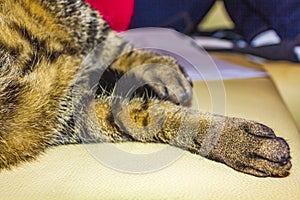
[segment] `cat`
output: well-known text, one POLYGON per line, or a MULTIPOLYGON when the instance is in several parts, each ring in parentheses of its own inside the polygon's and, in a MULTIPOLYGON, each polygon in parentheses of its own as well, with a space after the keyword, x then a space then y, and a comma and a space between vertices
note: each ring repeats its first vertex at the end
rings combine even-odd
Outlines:
POLYGON ((202 112, 181 106, 192 99, 192 84, 188 77, 173 58, 145 50, 134 49, 132 45, 122 40, 109 26, 101 16, 86 3, 80 0, 0 0, 0 170, 9 169, 27 161, 34 160, 49 148, 59 145, 95 142, 127 142, 134 141, 148 143, 165 143, 225 164, 238 171, 260 177, 288 177, 291 166, 289 146, 284 139, 277 137, 270 128, 254 121, 202 112), (154 93, 147 98, 144 92, 140 95, 131 91, 132 83, 140 86, 144 85, 154 93))

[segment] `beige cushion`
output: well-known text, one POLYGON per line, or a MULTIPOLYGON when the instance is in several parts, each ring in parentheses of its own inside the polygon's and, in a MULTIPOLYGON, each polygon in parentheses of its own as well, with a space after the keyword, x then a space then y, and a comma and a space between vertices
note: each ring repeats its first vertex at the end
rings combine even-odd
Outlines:
MULTIPOLYGON (((0 171, 0 199, 163 199, 167 198, 176 199, 283 199, 297 199, 300 195, 300 136, 290 114, 270 79, 266 78, 254 78, 256 79, 230 80, 224 82, 226 95, 225 110, 227 115, 246 118, 256 120, 272 127, 277 134, 287 139, 290 145, 293 165, 290 176, 283 178, 259 178, 238 172, 222 164, 202 158, 187 152, 183 154, 180 158, 164 168, 150 173, 138 174, 123 173, 105 166, 88 151, 92 146, 97 148, 98 143, 91 146, 81 145, 73 145, 57 147, 48 151, 38 160, 21 166, 10 171, 0 171)), ((195 99, 202 110, 212 110, 211 99, 205 83, 195 82, 195 99)), ((120 144, 116 147, 125 150, 137 149, 135 153, 160 150, 167 145, 149 144, 120 144)))
POLYGON ((276 86, 288 108, 292 115, 293 115, 299 130, 300 130, 300 100, 299 102, 300 96, 300 64, 291 63, 287 62, 267 62, 263 65, 267 72, 268 71, 272 78, 272 79, 276 85, 276 86))

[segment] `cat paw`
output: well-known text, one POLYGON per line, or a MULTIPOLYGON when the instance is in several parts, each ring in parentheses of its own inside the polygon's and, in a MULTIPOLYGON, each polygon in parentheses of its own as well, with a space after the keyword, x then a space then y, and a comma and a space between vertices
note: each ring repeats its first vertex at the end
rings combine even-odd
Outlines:
POLYGON ((168 100, 174 103, 179 104, 186 104, 191 101, 192 97, 192 84, 182 71, 178 68, 162 65, 153 64, 155 65, 150 66, 150 71, 146 66, 142 78, 160 99, 168 100))
POLYGON ((127 81, 119 80, 118 87, 122 88, 118 91, 133 91, 140 96, 145 96, 145 94, 150 96, 155 96, 161 99, 170 101, 176 104, 181 104, 186 105, 191 101, 192 97, 192 82, 188 75, 184 71, 177 63, 175 60, 170 57, 166 56, 152 56, 154 57, 148 60, 147 59, 147 63, 135 68, 130 72, 126 73, 124 77, 127 81), (128 89, 124 89, 127 85, 128 89))
POLYGON ((218 144, 214 150, 216 159, 239 171, 259 177, 285 177, 289 175, 289 171, 292 165, 291 163, 290 148, 285 140, 275 135, 272 129, 264 125, 254 122, 235 118, 231 118, 229 121, 229 126, 226 126, 224 132, 220 137, 218 144))

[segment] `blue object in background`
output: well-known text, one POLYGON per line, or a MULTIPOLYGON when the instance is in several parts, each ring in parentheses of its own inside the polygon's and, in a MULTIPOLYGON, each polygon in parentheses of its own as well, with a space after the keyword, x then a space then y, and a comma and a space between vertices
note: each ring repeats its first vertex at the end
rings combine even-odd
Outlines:
POLYGON ((211 7, 214 4, 215 0, 135 0, 134 12, 131 23, 130 28, 147 27, 170 27, 175 29, 181 32, 188 33, 192 31, 199 22, 200 22, 211 7))

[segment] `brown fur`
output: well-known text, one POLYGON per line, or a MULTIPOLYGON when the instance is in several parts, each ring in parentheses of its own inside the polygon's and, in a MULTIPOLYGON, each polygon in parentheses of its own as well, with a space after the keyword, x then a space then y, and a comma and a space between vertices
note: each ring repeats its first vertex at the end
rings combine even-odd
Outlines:
MULTIPOLYGON (((283 139, 276 137, 271 129, 261 124, 247 120, 204 113, 179 106, 173 103, 185 103, 191 99, 192 91, 189 82, 174 59, 146 51, 133 49, 133 47, 120 39, 100 16, 86 4, 80 0, 0 0, 0 7, 0 169, 9 168, 19 165, 23 161, 28 161, 34 159, 51 146, 87 142, 123 142, 130 141, 167 143, 223 163, 237 170, 257 176, 288 176, 291 165, 288 145, 283 139), (157 96, 146 100, 142 98, 120 98, 123 94, 114 83, 124 75, 129 80, 148 84, 157 96), (105 92, 106 83, 99 86, 101 92, 96 94, 97 98, 89 98, 88 90, 96 84, 91 82, 96 74, 101 76, 103 68, 107 74, 112 74, 115 80, 111 80, 115 89, 105 92), (169 66, 169 71, 158 65, 169 66), (161 84, 151 84, 152 80, 161 84), (161 87, 165 83, 169 88, 161 87), (170 101, 162 101, 165 97, 170 101), (177 91, 176 95, 170 91, 177 91)), ((126 84, 119 87, 126 89, 126 84)))

